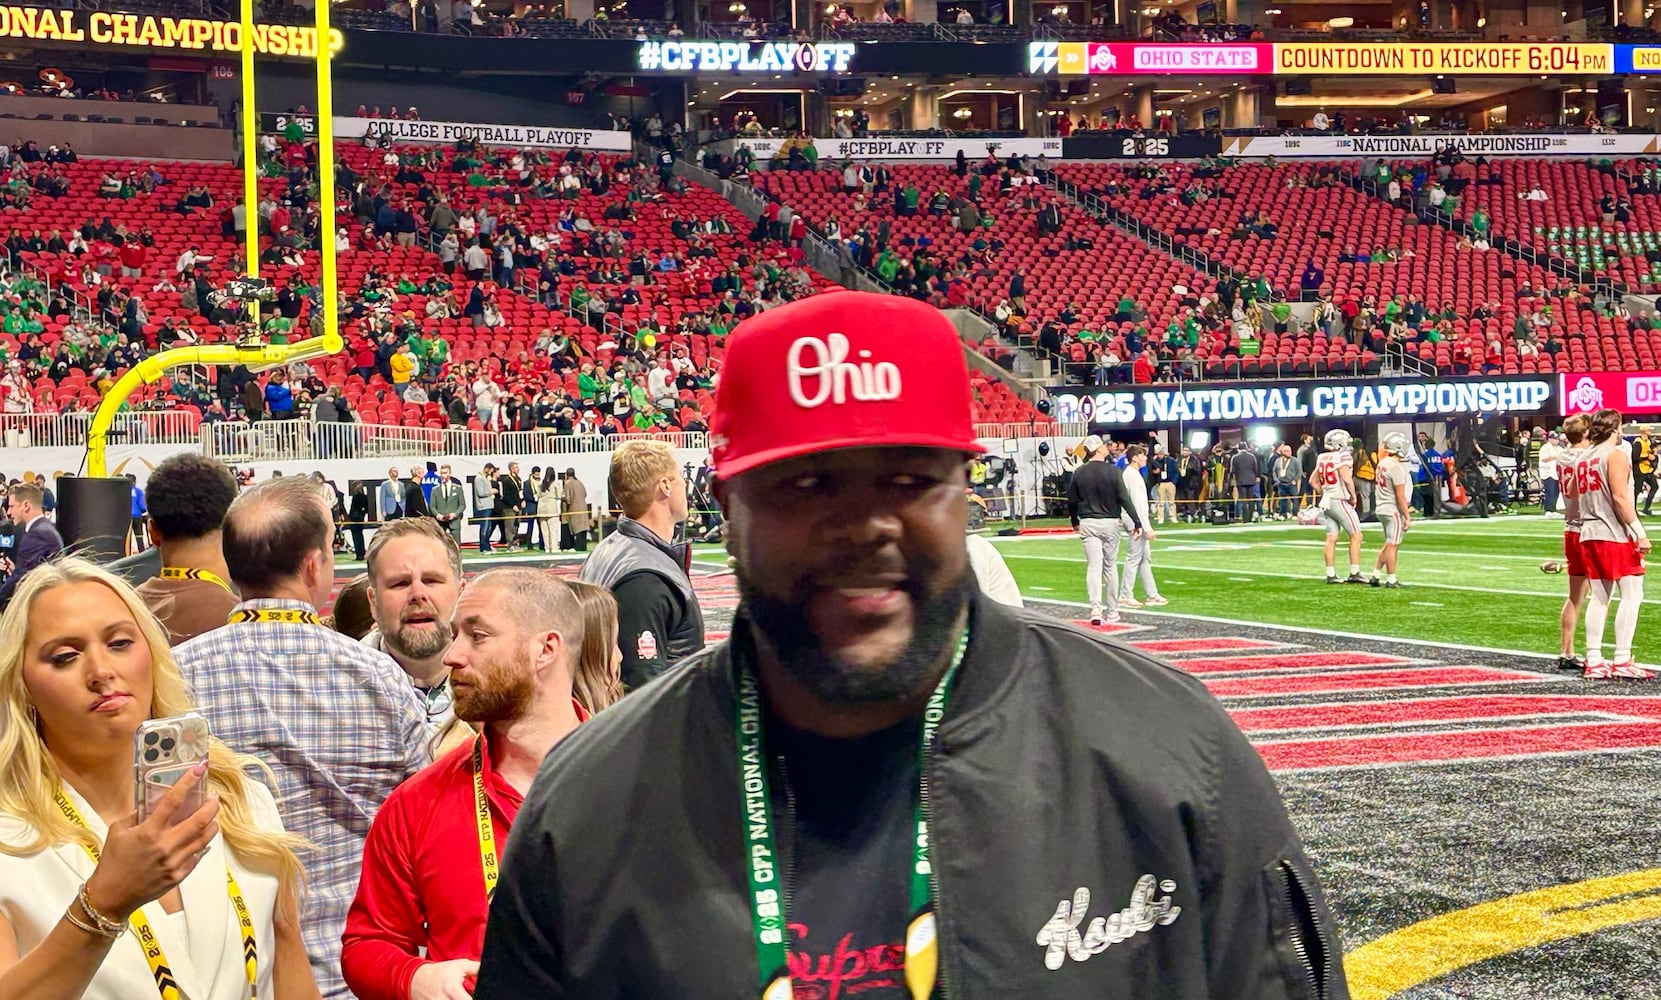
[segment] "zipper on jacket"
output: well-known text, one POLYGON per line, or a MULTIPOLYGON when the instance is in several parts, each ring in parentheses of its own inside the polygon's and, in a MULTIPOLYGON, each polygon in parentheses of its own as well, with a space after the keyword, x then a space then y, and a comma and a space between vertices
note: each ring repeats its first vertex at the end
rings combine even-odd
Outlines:
POLYGON ((1289 860, 1281 860, 1278 865, 1282 875, 1282 889, 1290 918, 1289 935, 1295 953, 1303 968, 1316 1000, 1325 1000, 1326 995, 1324 978, 1318 971, 1305 936, 1305 917, 1309 924, 1308 930, 1315 937, 1317 945, 1321 945, 1320 932, 1313 909, 1311 898, 1296 867, 1289 860))
POLYGON ((932 742, 926 749, 920 762, 920 807, 928 833, 930 853, 930 873, 929 877, 936 934, 937 973, 936 996, 941 1000, 948 997, 943 927, 941 915, 941 897, 938 873, 939 844, 932 815, 929 776, 929 766, 939 739, 938 730, 932 742))
POLYGON ((776 759, 785 796, 786 816, 790 839, 790 846, 784 860, 785 872, 785 882, 784 911, 788 918, 791 903, 795 895, 796 863, 799 835, 796 813, 796 799, 792 783, 789 776, 787 763, 783 754, 778 754, 776 759))

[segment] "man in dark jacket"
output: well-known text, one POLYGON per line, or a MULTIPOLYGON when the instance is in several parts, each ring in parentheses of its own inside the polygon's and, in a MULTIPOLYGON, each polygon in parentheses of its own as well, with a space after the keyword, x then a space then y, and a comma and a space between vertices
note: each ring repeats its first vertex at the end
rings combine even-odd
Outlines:
POLYGON ((775 998, 800 995, 935 996, 1036 1000, 1131 996, 1145 1000, 1347 1000, 1336 935, 1315 879, 1261 759, 1197 679, 1050 618, 1004 608, 979 595, 966 552, 965 462, 977 453, 964 354, 952 325, 923 302, 840 291, 763 311, 728 348, 712 432, 718 499, 726 515, 742 603, 732 637, 582 725, 550 753, 515 822, 489 920, 475 1000, 549 996, 605 1000, 775 998))
POLYGON ((1230 477, 1235 485, 1235 521, 1243 523, 1255 520, 1260 512, 1261 491, 1260 484, 1260 463, 1258 457, 1249 446, 1240 442, 1229 459, 1230 477))
POLYGON ((1122 516, 1128 516, 1134 525, 1133 536, 1140 533, 1144 527, 1123 481, 1123 471, 1113 462, 1108 460, 1110 445, 1100 437, 1092 435, 1081 444, 1088 459, 1074 474, 1068 488, 1068 509, 1072 524, 1084 543, 1087 565, 1087 594, 1090 604, 1090 621, 1095 626, 1119 621, 1117 556, 1119 548, 1122 516))
POLYGON ((28 572, 54 557, 64 549, 64 543, 53 523, 45 515, 43 508, 43 492, 40 486, 30 483, 23 483, 11 489, 6 498, 6 511, 17 531, 14 553, 8 558, 2 557, 7 575, 0 584, 0 608, 10 602, 18 584, 28 572))
POLYGON ((676 528, 687 519, 687 487, 668 444, 656 441, 627 441, 612 455, 608 484, 612 505, 623 512, 615 531, 603 538, 581 567, 578 579, 610 588, 618 604, 618 645, 622 655, 622 680, 631 691, 667 670, 675 662, 705 647, 702 611, 688 575, 690 547, 675 543, 676 528))

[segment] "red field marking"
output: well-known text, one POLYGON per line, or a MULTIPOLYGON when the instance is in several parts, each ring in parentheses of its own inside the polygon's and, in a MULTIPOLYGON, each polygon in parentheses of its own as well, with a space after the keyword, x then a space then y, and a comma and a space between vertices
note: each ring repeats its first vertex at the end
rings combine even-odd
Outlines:
POLYGON ((1230 714, 1249 736, 1262 737, 1278 730, 1365 725, 1446 722, 1497 723, 1492 727, 1433 734, 1382 731, 1260 743, 1258 749, 1272 771, 1525 757, 1559 754, 1609 752, 1661 748, 1661 698, 1566 695, 1474 695, 1385 703, 1346 704, 1246 710, 1230 714), (1606 718, 1582 722, 1588 714, 1606 718), (1553 724, 1551 716, 1559 716, 1566 721, 1553 724))
POLYGON ((1207 687, 1217 697, 1244 697, 1406 689, 1479 684, 1539 682, 1554 679, 1537 673, 1478 666, 1434 667, 1408 670, 1294 674, 1247 678, 1222 678, 1204 681, 1207 687))
POLYGON ((1173 665, 1188 672, 1198 675, 1255 671, 1308 670, 1331 668, 1363 668, 1406 665, 1415 661, 1403 657, 1353 651, 1340 650, 1250 655, 1246 656, 1175 659, 1168 661, 1173 665))
POLYGON ((1167 655, 1189 653, 1228 652, 1282 648, 1283 643, 1237 637, 1216 637, 1131 641, 1130 645, 1142 652, 1154 655, 1167 655))

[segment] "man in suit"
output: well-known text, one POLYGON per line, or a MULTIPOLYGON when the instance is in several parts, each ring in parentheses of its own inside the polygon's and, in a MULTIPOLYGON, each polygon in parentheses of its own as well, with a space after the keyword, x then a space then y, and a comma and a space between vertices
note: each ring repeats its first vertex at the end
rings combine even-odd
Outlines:
POLYGON ((14 556, 7 561, 7 574, 0 586, 0 607, 9 602, 19 581, 31 570, 54 557, 64 549, 64 543, 55 526, 46 518, 42 508, 42 489, 33 483, 24 483, 12 488, 7 499, 7 513, 18 530, 14 556))
POLYGON ((504 547, 511 549, 517 547, 517 529, 523 494, 523 484, 517 462, 510 462, 505 473, 498 478, 496 504, 502 530, 502 539, 504 547))
POLYGON ((382 521, 391 521, 403 516, 403 511, 406 500, 404 487, 397 468, 389 469, 387 480, 380 484, 378 496, 378 510, 382 521))
POLYGON ((422 481, 423 471, 420 466, 411 467, 409 480, 404 483, 404 494, 403 517, 426 517, 431 515, 422 481))
POLYGON ((445 464, 438 469, 438 481, 433 489, 430 506, 433 516, 451 535, 459 546, 461 542, 463 517, 466 503, 461 484, 453 478, 451 466, 445 464))
POLYGON ((479 550, 483 555, 491 552, 490 538, 496 523, 494 519, 496 503, 496 467, 488 462, 479 475, 474 478, 473 485, 474 516, 479 528, 479 550))
POLYGON ((370 488, 366 482, 360 482, 352 487, 351 497, 347 514, 348 528, 352 538, 355 559, 362 562, 365 558, 365 545, 364 532, 370 526, 372 519, 370 488))

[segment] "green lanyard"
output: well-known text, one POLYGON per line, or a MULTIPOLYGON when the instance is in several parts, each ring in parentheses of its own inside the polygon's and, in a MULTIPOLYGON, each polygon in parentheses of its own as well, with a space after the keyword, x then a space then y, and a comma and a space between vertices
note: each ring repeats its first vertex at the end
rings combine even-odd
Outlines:
MULTIPOLYGON (((737 740, 744 814, 745 848, 762 1000, 792 1000, 788 961, 786 904, 774 835, 768 762, 764 746, 762 698, 754 672, 742 668, 739 676, 737 740)), ((937 995, 938 965, 928 825, 927 759, 968 645, 968 630, 960 636, 951 663, 926 705, 919 750, 921 785, 915 816, 916 831, 910 890, 911 917, 905 940, 905 977, 913 1000, 927 1000, 937 995)))

